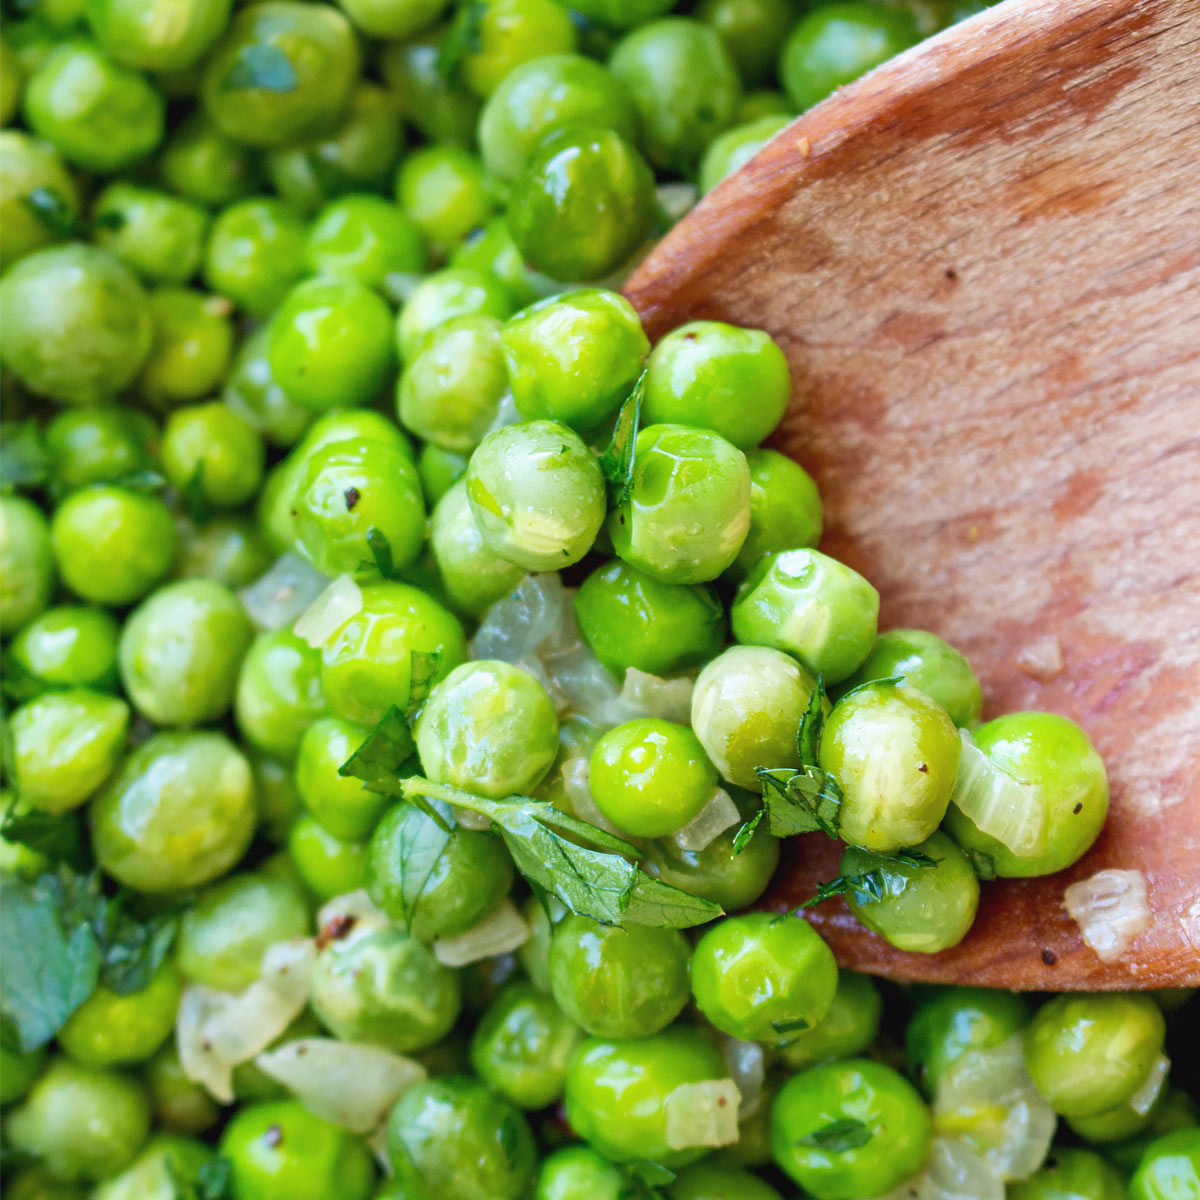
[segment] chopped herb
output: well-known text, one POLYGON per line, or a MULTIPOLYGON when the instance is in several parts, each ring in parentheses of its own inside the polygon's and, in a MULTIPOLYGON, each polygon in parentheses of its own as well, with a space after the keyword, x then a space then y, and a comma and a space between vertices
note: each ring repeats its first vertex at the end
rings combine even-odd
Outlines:
POLYGON ((734 857, 743 851, 753 838, 759 825, 766 814, 766 810, 764 806, 740 826, 733 839, 732 848, 734 857))
POLYGON ((871 856, 881 864, 867 872, 840 876, 819 886, 816 893, 801 907, 813 907, 835 896, 851 893, 858 904, 863 905, 880 902, 887 896, 899 896, 906 888, 911 871, 934 865, 940 861, 919 851, 906 851, 895 853, 878 853, 871 856))
POLYGON ((618 1194, 618 1200, 666 1200, 666 1195, 660 1188, 673 1182, 676 1177, 674 1172, 660 1164, 647 1160, 636 1160, 621 1166, 625 1179, 618 1194))
POLYGON ((373 525, 367 529, 366 538, 374 566, 385 580, 395 580, 400 578, 395 566, 390 542, 384 532, 377 527, 373 525))
POLYGON ((43 485, 49 477, 49 460, 37 422, 33 418, 18 422, 5 422, 0 425, 0 491, 7 492, 20 489, 32 489, 43 485))
POLYGON ((906 684, 906 677, 902 675, 895 675, 876 679, 867 680, 842 693, 840 699, 844 700, 849 696, 853 695, 866 688, 886 685, 895 686, 906 684))
POLYGON ((78 819, 75 812, 49 813, 34 809, 19 814, 15 802, 7 808, 0 825, 0 835, 7 843, 18 843, 56 863, 64 863, 78 870, 85 868, 87 857, 78 819))
POLYGON ((781 837, 819 830, 832 838, 838 837, 840 826, 841 789, 832 775, 816 766, 806 766, 798 770, 788 769, 755 768, 763 787, 763 798, 772 834, 781 837))
POLYGON ((976 849, 964 848, 964 852, 972 868, 979 879, 986 882, 995 880, 997 876, 995 860, 991 854, 976 849))
POLYGON ((445 35, 440 46, 436 64, 437 73, 444 80, 452 79, 462 59, 469 53, 479 53, 482 48, 481 35, 482 22, 488 7, 486 0, 470 0, 460 6, 445 35))
POLYGON ((73 237, 85 231, 82 222, 63 197, 56 189, 40 185, 21 197, 23 203, 31 210, 52 233, 59 237, 66 238, 73 237))
POLYGON ((609 445, 599 460, 602 471, 609 485, 609 505, 613 508, 618 507, 628 499, 633 482, 637 434, 640 426, 641 409, 646 389, 648 373, 644 369, 620 410, 609 445))
POLYGON ((182 489, 181 497, 189 518, 198 525, 203 524, 211 514, 211 507, 204 485, 204 460, 199 459, 182 489))
POLYGON ((297 91, 298 79, 295 70, 286 53, 277 46, 265 42, 243 46, 221 84, 222 91, 257 90, 283 93, 297 91))
POLYGON ((442 656, 440 650, 431 652, 414 651, 410 653, 410 693, 407 708, 407 719, 411 722, 424 704, 436 682, 442 656))
POLYGON ((873 1133, 864 1122, 851 1118, 845 1118, 833 1122, 797 1140, 796 1145, 819 1149, 838 1154, 863 1147, 872 1139, 873 1133))
POLYGON ((161 474, 152 470, 144 470, 127 473, 116 477, 110 481, 112 486, 120 487, 130 490, 151 493, 159 491, 165 486, 166 482, 161 474))
POLYGON ((797 752, 802 766, 817 766, 819 745, 825 719, 826 690, 824 685, 823 674, 819 674, 798 727, 796 739, 797 752))
POLYGON ((810 1024, 805 1018, 796 1018, 791 1020, 775 1021, 770 1022, 775 1033, 784 1034, 799 1032, 810 1028, 810 1024))
POLYGON ((202 1163, 195 1172, 184 1172, 173 1154, 168 1153, 164 1159, 172 1190, 169 1200, 233 1200, 231 1162, 226 1156, 215 1156, 202 1163))

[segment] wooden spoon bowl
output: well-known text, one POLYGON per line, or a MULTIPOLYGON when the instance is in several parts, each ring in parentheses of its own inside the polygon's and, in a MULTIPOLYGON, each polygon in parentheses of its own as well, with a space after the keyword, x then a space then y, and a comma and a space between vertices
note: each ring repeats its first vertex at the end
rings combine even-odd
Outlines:
MULTIPOLYGON (((743 169, 718 187, 662 241, 625 288, 654 337, 696 317, 764 328, 780 341, 792 366, 795 394, 774 442, 815 474, 827 507, 824 549, 866 574, 883 594, 881 626, 929 627, 968 653, 985 687, 985 716, 1013 709, 1053 709, 1082 724, 1108 762, 1113 804, 1098 844, 1071 870, 1050 878, 987 884, 976 925, 961 945, 930 957, 899 952, 862 928, 836 900, 811 914, 845 965, 895 978, 1049 990, 1153 987, 1200 983, 1200 71, 1200 11, 1194 0, 1009 0, 898 57, 792 122, 743 169), (1148 880, 1152 925, 1116 963, 1100 962, 1061 905, 1064 886, 1105 867, 1140 868, 1148 880)), ((836 872, 841 846, 814 834, 793 841, 768 902, 779 909, 799 903, 836 872)))

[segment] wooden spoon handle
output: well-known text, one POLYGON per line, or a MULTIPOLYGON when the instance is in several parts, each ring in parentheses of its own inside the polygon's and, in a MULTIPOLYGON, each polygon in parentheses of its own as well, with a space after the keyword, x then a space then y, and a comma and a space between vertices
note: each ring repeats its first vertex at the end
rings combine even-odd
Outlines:
MULTIPOLYGON (((989 885, 976 928, 958 948, 931 957, 901 954, 860 928, 838 900, 813 913, 844 963, 897 978, 1039 989, 1145 987, 1200 982, 1200 70, 1200 8, 1195 0, 1009 0, 905 54, 801 116, 673 230, 625 289, 655 336, 693 317, 767 328, 786 348, 796 392, 776 442, 813 471, 827 504, 826 550, 864 572, 883 592, 883 626, 921 626, 938 631, 970 656, 984 682, 987 712, 1049 708, 1082 723, 1110 764, 1111 821, 1093 851, 1064 876, 989 885), (1060 903, 1065 885, 1104 867, 1140 868, 1147 875, 1153 923, 1121 961, 1105 965, 1086 947, 1060 903)), ((797 840, 770 900, 780 907, 800 901, 836 872, 838 848, 815 836, 797 840)))

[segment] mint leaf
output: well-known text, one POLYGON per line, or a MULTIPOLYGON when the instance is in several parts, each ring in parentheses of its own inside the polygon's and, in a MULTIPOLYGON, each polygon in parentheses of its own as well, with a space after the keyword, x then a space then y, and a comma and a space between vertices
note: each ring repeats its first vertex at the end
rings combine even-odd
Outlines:
POLYGON ((937 864, 940 860, 919 851, 903 851, 895 853, 876 853, 871 856, 873 861, 878 861, 880 865, 862 873, 841 875, 830 881, 820 884, 816 892, 802 907, 813 907, 835 896, 849 893, 860 906, 882 901, 886 897, 903 895, 913 871, 937 864))
POLYGON ((771 769, 759 766, 755 772, 763 785, 763 800, 772 834, 780 838, 818 830, 835 839, 838 835, 842 792, 833 776, 815 766, 805 766, 798 770, 789 768, 771 769))
POLYGON ((419 912, 424 895, 431 882, 440 876, 454 826, 449 807, 445 805, 435 808, 439 815, 436 820, 428 810, 432 805, 426 800, 419 806, 414 804, 411 812, 406 813, 391 843, 394 855, 393 861, 399 877, 399 902, 401 910, 401 922, 408 931, 419 912))
POLYGON ((823 674, 819 674, 805 710, 797 730, 796 744, 801 766, 817 766, 819 745, 825 719, 826 690, 824 685, 823 674))
POLYGON ((767 815, 765 806, 742 824, 737 831, 733 839, 732 846, 733 855, 737 856, 748 846, 762 820, 767 815))
POLYGON ((440 650, 431 653, 419 651, 410 651, 410 692, 406 714, 407 720, 411 722, 424 704, 436 682, 442 656, 440 650))
POLYGON ((33 809, 19 813, 15 801, 7 809, 0 824, 0 836, 10 843, 18 843, 56 863, 65 863, 79 871, 87 865, 87 856, 77 816, 74 812, 48 813, 33 809))
POLYGON ((388 795, 400 795, 401 778, 410 763, 414 769, 406 772, 413 775, 420 769, 415 759, 416 747, 406 718, 397 707, 392 705, 355 751, 338 769, 338 776, 359 778, 369 790, 388 795))
POLYGON ((399 576, 394 564, 394 560, 390 543, 386 535, 377 527, 373 525, 367 529, 366 539, 374 565, 384 580, 397 580, 399 576))
POLYGON ((29 419, 24 421, 0 423, 0 491, 8 492, 21 489, 33 489, 47 482, 49 475, 49 458, 45 448, 39 426, 35 420, 29 419))
POLYGON ((200 458, 182 489, 181 496, 187 513, 191 520, 198 525, 203 524, 211 514, 211 506, 204 485, 204 461, 200 458))
POLYGON ((976 875, 982 881, 988 882, 995 880, 997 876, 995 861, 993 856, 983 851, 962 847, 963 851, 976 875))
POLYGON ((144 920, 123 911, 124 895, 119 895, 107 905, 101 948, 103 958, 102 981, 106 987, 121 995, 128 995, 143 990, 168 953, 178 929, 178 913, 170 912, 153 915, 144 920))
POLYGON ((771 1024, 774 1031, 781 1034, 800 1032, 810 1028, 810 1024, 805 1018, 795 1018, 788 1020, 772 1021, 771 1024))
POLYGON ((168 1150, 165 1159, 166 1170, 172 1189, 169 1200, 233 1200, 231 1161, 225 1156, 215 1156, 205 1161, 193 1172, 181 1168, 174 1154, 168 1150))
POLYGON ((22 202, 33 212, 47 229, 57 236, 63 238, 74 237, 85 231, 82 223, 73 209, 58 191, 50 187, 40 186, 33 189, 21 198, 22 202))
POLYGON ((111 485, 133 491, 152 493, 160 491, 166 484, 165 478, 157 472, 152 470, 142 470, 129 472, 114 478, 110 481, 111 485))
POLYGON ((436 62, 437 73, 444 80, 449 80, 455 74, 462 59, 469 53, 478 53, 482 48, 480 33, 483 19, 489 7, 485 0, 470 0, 460 7, 441 42, 436 62))
POLYGON ((226 91, 247 90, 257 90, 283 93, 297 91, 298 78, 290 60, 282 49, 269 43, 257 43, 242 46, 235 61, 221 83, 221 88, 226 91))
POLYGON ((839 1154, 865 1146, 873 1138, 873 1133, 864 1122, 851 1118, 844 1118, 833 1122, 797 1140, 796 1145, 821 1149, 831 1153, 839 1154))
POLYGON ((609 445, 599 459, 599 464, 609 486, 609 506, 615 509, 628 500, 633 482, 637 434, 639 430, 642 404, 646 390, 648 372, 643 370, 620 410, 609 445))

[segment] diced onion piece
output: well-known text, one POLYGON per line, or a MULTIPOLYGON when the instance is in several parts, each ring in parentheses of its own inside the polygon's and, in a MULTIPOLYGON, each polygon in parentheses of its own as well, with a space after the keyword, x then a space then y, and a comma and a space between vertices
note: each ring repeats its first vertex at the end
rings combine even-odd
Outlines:
POLYGON ((385 913, 376 906, 365 889, 358 890, 333 898, 320 908, 317 914, 317 927, 320 931, 340 919, 348 919, 354 922, 355 928, 381 929, 389 926, 390 922, 385 913))
POLYGON ((679 1085, 668 1094, 664 1102, 666 1117, 666 1142, 671 1149, 680 1150, 696 1147, 717 1147, 732 1144, 739 1139, 738 1114, 741 1097, 734 1080, 728 1078, 679 1085))
POLYGON ((933 1106, 935 1131, 942 1136, 963 1140, 1004 1180, 1025 1179, 1040 1167, 1049 1149, 1057 1121, 1055 1113, 1038 1094, 1025 1068, 1021 1034, 1017 1034, 994 1048, 968 1051, 958 1058, 941 1074, 933 1106))
POLYGON ((606 726, 614 723, 610 716, 613 705, 619 703, 619 690, 615 679, 584 642, 578 641, 568 648, 547 653, 543 659, 551 682, 548 689, 560 713, 575 712, 598 726, 606 726))
POLYGON ((902 1184, 877 1200, 1005 1200, 1005 1186, 1003 1181, 986 1162, 965 1143, 957 1139, 939 1137, 934 1139, 926 1165, 918 1175, 902 1184))
POLYGON ((471 658, 476 659, 497 659, 511 663, 534 657, 540 644, 552 635, 563 619, 562 609, 571 605, 571 594, 565 589, 556 573, 528 575, 510 592, 494 603, 486 610, 470 645, 471 658))
POLYGON ((590 760, 585 757, 574 757, 563 762, 562 771, 564 791, 575 816, 611 833, 621 835, 620 829, 606 817, 597 806, 590 790, 590 760))
POLYGON ((1015 661, 1019 670, 1030 677, 1042 682, 1049 682, 1063 673, 1064 661, 1061 645, 1056 635, 1049 634, 1025 646, 1018 654, 1015 661))
POLYGON ((296 622, 293 632, 313 648, 321 648, 344 623, 363 610, 363 598, 361 588, 349 575, 341 575, 326 587, 296 622))
POLYGON ((699 199, 699 189, 693 184, 678 182, 657 185, 656 192, 659 205, 672 222, 679 220, 693 208, 699 199))
POLYGON ((328 578, 294 552, 287 552, 280 556, 270 568, 254 582, 241 590, 239 596, 246 612, 252 622, 260 631, 273 630, 292 625, 305 611, 328 585, 328 578))
POLYGON ((436 939, 432 946, 435 957, 444 965, 457 967, 512 951, 527 941, 530 935, 529 926, 510 900, 502 900, 490 914, 473 927, 453 937, 436 939))
POLYGON ((765 1074, 765 1054, 763 1046, 759 1043, 728 1037, 723 1040, 723 1055, 731 1077, 737 1088, 740 1096, 738 1121, 745 1121, 761 1107, 765 1074))
POLYGON ((1064 893, 1064 906, 1078 925, 1084 942, 1105 962, 1115 961, 1127 951, 1137 936, 1150 926, 1151 916, 1147 901, 1147 881, 1141 870, 1105 869, 1067 887, 1064 893))
POLYGON ((702 851, 719 835, 740 821, 740 812, 727 792, 718 786, 714 791, 706 804, 693 820, 676 832, 674 838, 678 845, 685 851, 702 851))
POLYGON ((631 667, 627 670, 620 697, 637 716, 652 717, 687 724, 690 718, 694 680, 686 676, 665 679, 631 667))
POLYGON ((376 1046, 344 1042, 331 1038, 315 1037, 291 1041, 256 1056, 256 1065, 266 1074, 284 1085, 308 1111, 335 1125, 358 1134, 366 1134, 381 1126, 397 1099, 426 1076, 426 1070, 416 1061, 376 1046))
POLYGON ((1147 1116, 1158 1100, 1169 1077, 1171 1063, 1167 1055, 1159 1053, 1144 1083, 1125 1103, 1141 1117, 1147 1116))
POLYGON ((181 998, 176 1030, 180 1062, 187 1077, 203 1085, 222 1104, 233 1101, 232 1068, 255 1057, 280 1035, 306 1006, 316 951, 314 939, 295 939, 270 946, 264 954, 260 978, 240 993, 224 992, 198 985, 188 985, 181 998))
POLYGON ((1046 825, 1044 804, 1039 789, 1010 775, 978 748, 969 732, 961 729, 962 753, 952 802, 984 833, 998 840, 1018 857, 1033 857, 1044 853, 1046 846, 1046 825))

